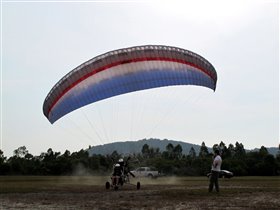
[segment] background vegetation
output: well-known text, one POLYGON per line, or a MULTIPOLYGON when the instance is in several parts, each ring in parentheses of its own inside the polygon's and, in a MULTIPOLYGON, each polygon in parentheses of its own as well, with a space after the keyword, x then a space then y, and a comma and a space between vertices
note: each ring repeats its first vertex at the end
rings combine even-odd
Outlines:
MULTIPOLYGON (((30 154, 24 145, 13 151, 13 156, 9 158, 5 157, 3 151, 0 150, 0 175, 97 175, 110 174, 115 161, 122 157, 126 159, 128 157, 124 157, 116 151, 109 155, 95 155, 89 156, 88 151, 83 149, 77 152, 71 153, 67 150, 63 153, 53 151, 51 148, 37 156, 30 154)), ((204 176, 210 171, 213 155, 208 150, 204 142, 202 142, 198 155, 192 147, 187 155, 182 154, 182 148, 180 144, 174 145, 170 143, 166 147, 165 151, 161 152, 158 148, 154 148, 146 144, 142 147, 141 153, 130 155, 131 159, 129 164, 131 169, 141 166, 151 166, 156 168, 163 174, 167 175, 190 176, 204 176)), ((222 155, 223 161, 222 168, 233 172, 235 176, 275 176, 280 175, 280 145, 278 155, 274 156, 268 153, 267 149, 263 146, 257 151, 246 152, 242 143, 236 142, 235 145, 231 144, 227 146, 222 142, 218 144, 213 145, 213 150, 219 149, 222 155)))

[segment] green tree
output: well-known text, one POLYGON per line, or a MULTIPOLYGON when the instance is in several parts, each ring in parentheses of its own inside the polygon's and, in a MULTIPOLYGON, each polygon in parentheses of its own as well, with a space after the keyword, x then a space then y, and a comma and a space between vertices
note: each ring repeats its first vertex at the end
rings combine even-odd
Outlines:
POLYGON ((150 150, 149 152, 150 149, 148 144, 144 144, 141 151, 144 158, 146 158, 150 155, 149 154, 150 150))
POLYGON ((277 164, 275 159, 273 155, 269 154, 267 154, 264 158, 263 163, 264 161, 264 167, 262 171, 264 172, 263 175, 269 176, 273 176, 277 174, 277 164))
POLYGON ((183 152, 182 146, 179 144, 175 146, 173 150, 174 157, 178 159, 181 159, 182 155, 182 150, 183 152))
POLYGON ((267 156, 269 154, 267 148, 263 146, 261 146, 261 148, 259 150, 259 154, 264 157, 265 156, 267 156))
POLYGON ((33 155, 31 155, 28 151, 25 146, 22 146, 15 150, 14 151, 14 155, 7 160, 7 164, 9 165, 10 173, 10 174, 15 175, 25 175, 32 174, 33 172, 33 162, 32 164, 33 159, 33 155))
POLYGON ((61 155, 57 156, 55 159, 56 164, 60 165, 60 174, 63 175, 68 175, 72 174, 73 171, 71 159, 71 154, 69 150, 65 150, 65 152, 61 155))
POLYGON ((162 153, 162 157, 166 159, 173 159, 174 157, 174 147, 172 143, 170 143, 166 146, 166 150, 162 153))
POLYGON ((208 149, 205 144, 205 142, 202 142, 199 153, 199 157, 207 157, 209 154, 208 149))
POLYGON ((9 169, 10 169, 8 164, 6 162, 7 157, 4 156, 4 153, 1 149, 0 151, 0 175, 7 175, 9 173, 9 169))
POLYGON ((119 153, 115 150, 111 153, 110 157, 111 161, 112 159, 114 163, 115 162, 122 156, 119 154, 117 154, 119 153))
POLYGON ((21 158, 23 158, 28 152, 28 151, 25 146, 22 146, 18 148, 19 149, 14 150, 14 156, 21 158))
POLYGON ((166 152, 167 150, 170 154, 171 152, 172 154, 174 147, 172 143, 169 143, 166 147, 166 152))
POLYGON ((219 150, 220 151, 219 145, 218 144, 214 144, 212 148, 214 153, 215 150, 219 150))
POLYGON ((229 157, 233 157, 235 153, 235 149, 233 144, 229 144, 228 149, 228 155, 229 157))
POLYGON ((59 158, 60 156, 60 152, 55 152, 51 149, 53 148, 49 148, 46 153, 41 153, 40 158, 42 161, 42 173, 45 175, 59 175, 63 173, 62 169, 60 165, 60 163, 61 163, 59 158))
POLYGON ((4 153, 1 149, 0 151, 0 164, 4 163, 6 159, 6 156, 5 158, 4 153))
POLYGON ((225 159, 231 158, 231 153, 230 148, 229 150, 223 141, 221 141, 219 145, 221 152, 221 154, 224 160, 225 159))
POLYGON ((188 156, 192 159, 196 158, 196 152, 194 148, 192 146, 189 152, 188 156))
POLYGON ((246 154, 244 147, 242 143, 236 142, 234 150, 234 158, 240 159, 244 159, 246 154))
POLYGON ((280 175, 280 143, 278 146, 278 151, 276 157, 276 174, 279 175, 280 175))

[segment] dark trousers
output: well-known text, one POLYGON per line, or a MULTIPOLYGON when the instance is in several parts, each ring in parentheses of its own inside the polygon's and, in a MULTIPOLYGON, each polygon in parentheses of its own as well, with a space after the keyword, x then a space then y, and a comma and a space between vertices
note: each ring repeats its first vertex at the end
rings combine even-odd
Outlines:
POLYGON ((213 187, 215 184, 215 188, 218 193, 219 191, 219 183, 218 185, 219 172, 215 171, 211 171, 210 181, 209 188, 209 192, 212 192, 213 188, 213 187))

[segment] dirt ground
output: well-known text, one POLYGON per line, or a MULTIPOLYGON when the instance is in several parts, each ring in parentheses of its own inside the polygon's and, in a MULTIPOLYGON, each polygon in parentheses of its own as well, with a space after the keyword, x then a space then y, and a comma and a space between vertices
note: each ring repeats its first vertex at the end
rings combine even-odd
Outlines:
POLYGON ((141 189, 137 190, 135 185, 125 185, 120 189, 116 191, 112 189, 108 190, 105 189, 105 178, 81 178, 73 180, 70 178, 56 179, 56 178, 44 180, 43 178, 39 180, 34 179, 20 180, 16 179, 8 180, 0 180, 1 187, 0 202, 0 209, 96 209, 100 210, 104 209, 165 209, 163 210, 186 209, 280 209, 280 181, 279 177, 272 179, 263 178, 243 179, 220 180, 221 191, 219 194, 215 192, 211 193, 207 193, 207 188, 208 182, 207 178, 177 178, 169 177, 152 180, 144 179, 140 180, 141 184, 141 189))

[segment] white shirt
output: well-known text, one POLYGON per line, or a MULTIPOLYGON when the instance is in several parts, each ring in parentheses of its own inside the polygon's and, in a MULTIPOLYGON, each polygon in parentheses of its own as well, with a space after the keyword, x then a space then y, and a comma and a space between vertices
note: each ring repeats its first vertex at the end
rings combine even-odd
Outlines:
POLYGON ((220 156, 218 155, 214 158, 211 170, 216 171, 220 171, 221 169, 222 160, 220 156))

